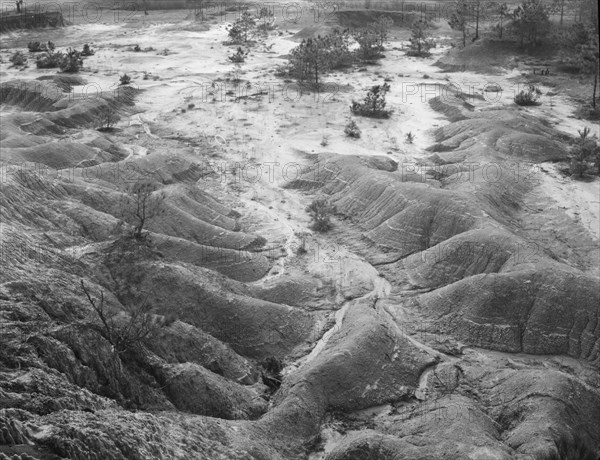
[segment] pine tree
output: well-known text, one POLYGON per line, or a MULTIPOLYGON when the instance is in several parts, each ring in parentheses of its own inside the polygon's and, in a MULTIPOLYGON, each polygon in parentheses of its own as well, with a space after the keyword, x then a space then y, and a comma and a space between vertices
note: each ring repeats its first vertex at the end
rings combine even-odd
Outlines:
POLYGON ((463 47, 467 46, 466 45, 466 38, 468 33, 469 13, 469 9, 467 0, 457 0, 453 6, 453 11, 450 18, 448 22, 450 27, 454 30, 460 31, 462 34, 462 39, 463 47))
POLYGON ((539 40, 549 31, 550 23, 546 7, 538 0, 524 0, 523 3, 513 10, 512 17, 513 15, 512 27, 520 38, 522 46, 526 37, 528 42, 535 44, 539 43, 539 40))
POLYGON ((330 51, 332 41, 330 36, 322 37, 318 36, 315 38, 309 38, 302 41, 299 46, 293 49, 290 54, 290 63, 293 73, 301 80, 312 80, 317 87, 319 84, 319 75, 327 71, 331 68, 330 51))
POLYGON ((412 29, 412 34, 409 40, 410 42, 409 50, 407 54, 410 56, 417 56, 422 57, 429 56, 429 50, 433 47, 435 47, 435 43, 429 36, 430 23, 427 20, 421 19, 414 22, 412 29))
POLYGON ((508 15, 508 5, 505 3, 503 3, 498 6, 498 14, 499 22, 498 26, 499 30, 499 38, 502 39, 503 37, 503 32, 504 20, 508 15))
POLYGON ((598 34, 593 25, 589 23, 575 23, 565 33, 562 38, 563 55, 566 62, 578 68, 582 73, 594 75, 592 98, 592 107, 596 109, 597 89, 599 74, 599 45, 598 34))
POLYGON ((229 31, 229 38, 232 43, 238 43, 242 42, 246 43, 256 26, 256 19, 249 13, 245 11, 240 18, 237 19, 231 27, 229 31))

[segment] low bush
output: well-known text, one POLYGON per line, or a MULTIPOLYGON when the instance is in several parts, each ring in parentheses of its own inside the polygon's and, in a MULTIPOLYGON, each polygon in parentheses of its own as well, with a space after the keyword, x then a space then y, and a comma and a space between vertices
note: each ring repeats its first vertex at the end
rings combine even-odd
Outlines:
POLYGON ((10 61, 15 67, 23 66, 26 64, 27 60, 26 56, 21 51, 17 51, 10 57, 10 61))
POLYGON ((538 101, 539 97, 542 93, 538 88, 533 85, 529 85, 526 90, 522 90, 514 97, 514 101, 517 105, 522 106, 531 106, 540 105, 538 101))
POLYGON ((46 51, 48 50, 47 45, 38 41, 34 41, 36 42, 29 42, 28 44, 28 48, 29 52, 39 52, 46 51))
POLYGON ((79 72, 83 64, 83 60, 80 52, 74 49, 69 48, 66 53, 61 60, 59 66, 62 72, 73 73, 79 72))
POLYGON ((330 216, 336 211, 335 207, 328 205, 325 200, 315 200, 307 207, 306 211, 310 213, 313 220, 313 224, 311 225, 311 229, 323 233, 329 231, 332 227, 330 216))
POLYGON ((237 47, 237 51, 234 55, 228 56, 229 60, 235 63, 241 63, 245 62, 245 59, 248 53, 249 52, 244 52, 241 47, 237 47))
POLYGON ((131 77, 125 73, 124 75, 120 76, 119 81, 120 81, 120 85, 127 85, 131 83, 131 77))
POLYGON ((81 51, 81 56, 85 56, 85 57, 94 55, 95 53, 95 51, 90 48, 89 44, 84 44, 83 49, 82 53, 81 51))
POLYGON ((100 127, 97 129, 100 131, 111 131, 116 123, 117 123, 120 117, 116 111, 113 107, 109 105, 106 109, 101 115, 100 120, 100 127))
POLYGON ((389 84, 385 83, 382 85, 376 85, 370 88, 370 89, 362 102, 353 101, 350 107, 353 114, 372 118, 389 118, 392 112, 391 110, 385 110, 386 105, 385 96, 390 88, 389 84))
POLYGON ((62 63, 65 56, 62 52, 58 51, 58 52, 51 51, 49 50, 42 55, 37 58, 36 63, 37 68, 56 68, 60 67, 61 63, 62 63))

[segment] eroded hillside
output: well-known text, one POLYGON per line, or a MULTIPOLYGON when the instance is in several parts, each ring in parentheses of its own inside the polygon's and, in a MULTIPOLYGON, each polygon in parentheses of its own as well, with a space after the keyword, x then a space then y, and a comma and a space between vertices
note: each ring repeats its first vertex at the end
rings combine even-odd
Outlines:
POLYGON ((557 436, 581 435, 600 455, 600 310, 598 180, 568 183, 559 172, 580 126, 565 116, 575 105, 567 96, 554 97, 554 104, 520 108, 512 102, 520 73, 507 69, 487 75, 466 70, 448 74, 434 64, 448 49, 440 45, 428 59, 406 56, 406 25, 395 25, 377 66, 356 66, 327 74, 325 91, 303 90, 273 73, 302 38, 342 25, 356 27, 365 13, 344 12, 316 25, 310 14, 297 23, 283 23, 252 47, 244 65, 234 66, 227 58, 236 47, 226 45, 228 21, 194 21, 182 11, 152 12, 137 21, 76 24, 60 30, 15 32, 2 50, 2 108, 1 245, 0 450, 1 458, 150 459, 526 459, 551 450, 557 436), (97 49, 75 76, 30 66, 21 70, 6 63, 13 51, 48 36, 60 47, 89 42, 97 49), (390 85, 391 119, 356 118, 363 133, 359 140, 343 135, 351 102, 385 79, 390 85), (145 223, 146 237, 130 237, 137 222, 135 185, 149 186, 148 200, 161 206, 145 223), (134 345, 118 341, 102 323, 102 311, 113 331, 123 331, 142 307, 148 311, 146 328, 134 345), (317 198, 336 207, 329 233, 313 231, 306 207, 317 198), (133 77, 132 85, 118 85, 124 72, 133 77), (486 88, 492 83, 502 89, 491 99, 486 88))

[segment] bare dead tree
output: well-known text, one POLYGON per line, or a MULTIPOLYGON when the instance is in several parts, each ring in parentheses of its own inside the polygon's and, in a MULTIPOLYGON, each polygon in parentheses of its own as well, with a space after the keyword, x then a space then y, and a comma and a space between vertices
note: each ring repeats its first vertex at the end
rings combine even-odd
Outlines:
POLYGON ((100 292, 100 297, 95 299, 85 285, 83 280, 81 280, 81 286, 100 324, 96 322, 91 324, 87 324, 87 327, 97 332, 112 345, 113 351, 117 356, 133 348, 152 333, 164 326, 164 322, 158 319, 150 313, 153 307, 148 303, 148 294, 140 304, 132 308, 128 309, 129 320, 121 319, 117 319, 118 312, 109 310, 105 304, 103 291, 100 292))
POLYGON ((137 239, 145 239, 148 234, 144 229, 148 222, 160 215, 164 211, 163 207, 165 196, 162 192, 158 191, 154 183, 150 181, 139 181, 127 187, 128 196, 124 205, 122 211, 126 220, 134 220, 133 237, 137 239))

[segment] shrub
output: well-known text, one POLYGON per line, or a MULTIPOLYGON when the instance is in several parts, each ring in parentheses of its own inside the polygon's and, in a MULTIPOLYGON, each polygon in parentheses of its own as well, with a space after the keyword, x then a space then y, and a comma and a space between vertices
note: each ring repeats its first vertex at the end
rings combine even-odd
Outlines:
POLYGON ((272 392, 276 391, 281 385, 283 377, 282 378, 281 372, 284 367, 281 361, 275 357, 270 356, 266 358, 261 364, 263 369, 261 372, 261 376, 263 383, 269 387, 272 392))
POLYGON ((81 51, 81 56, 91 56, 95 54, 95 51, 90 48, 89 44, 84 44, 83 49, 82 53, 81 51))
POLYGON ((244 12, 241 17, 236 20, 232 25, 229 30, 228 35, 231 43, 246 43, 251 37, 254 30, 256 26, 256 21, 254 17, 248 12, 244 12))
POLYGON ((405 139, 407 143, 412 144, 414 140, 414 134, 413 136, 412 132, 410 132, 406 134, 405 139))
POLYGON ((247 56, 248 52, 244 52, 241 47, 237 47, 237 52, 233 55, 229 56, 229 60, 235 63, 241 63, 245 62, 246 54, 247 56))
POLYGON ((131 83, 131 77, 125 73, 124 75, 120 76, 119 82, 120 80, 120 85, 127 85, 131 83))
POLYGON ((38 41, 34 41, 36 42, 29 42, 28 44, 28 48, 29 52, 38 52, 47 51, 48 49, 46 45, 46 44, 41 43, 38 41))
POLYGON ((56 68, 60 67, 61 63, 62 63, 65 56, 63 52, 56 52, 49 50, 42 55, 37 58, 36 63, 37 68, 56 68))
POLYGON ((24 66, 26 64, 27 60, 26 56, 20 51, 16 51, 10 58, 10 62, 16 67, 20 66, 24 66))
POLYGON ((79 71, 83 64, 83 60, 79 51, 69 48, 67 51, 66 55, 63 56, 59 65, 61 71, 71 73, 75 73, 79 71))
POLYGON ((382 85, 376 85, 370 88, 362 103, 354 101, 350 107, 353 114, 373 118, 389 118, 392 112, 391 110, 386 110, 385 94, 389 91, 390 87, 389 84, 385 83, 382 85))
POLYGON ((100 123, 101 121, 101 126, 97 129, 100 131, 111 131, 114 125, 118 120, 120 118, 112 106, 110 106, 102 113, 100 123))
POLYGON ((517 105, 522 106, 529 106, 540 105, 537 101, 539 97, 542 93, 538 88, 533 85, 529 85, 527 90, 522 90, 514 97, 514 101, 517 105))
POLYGON ((313 224, 311 225, 311 229, 315 231, 321 232, 325 232, 329 231, 332 227, 330 219, 330 215, 336 211, 335 207, 328 205, 325 200, 315 200, 307 207, 306 211, 310 213, 313 220, 313 224))
POLYGON ((361 132, 358 126, 354 120, 349 120, 344 129, 344 133, 349 137, 354 138, 360 138, 361 134, 361 132))

